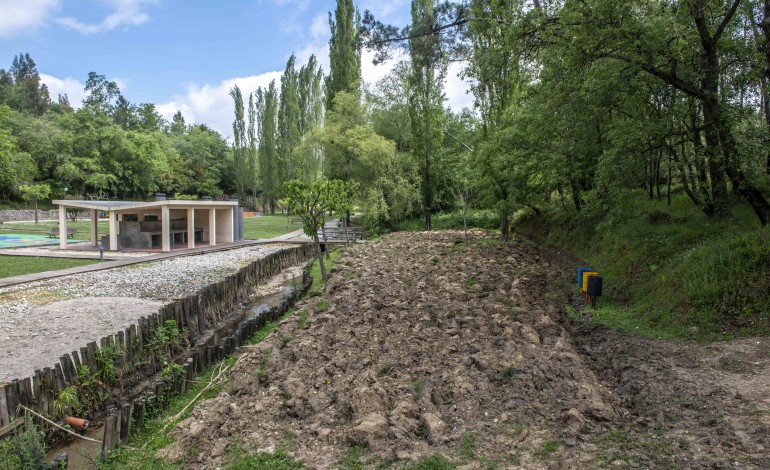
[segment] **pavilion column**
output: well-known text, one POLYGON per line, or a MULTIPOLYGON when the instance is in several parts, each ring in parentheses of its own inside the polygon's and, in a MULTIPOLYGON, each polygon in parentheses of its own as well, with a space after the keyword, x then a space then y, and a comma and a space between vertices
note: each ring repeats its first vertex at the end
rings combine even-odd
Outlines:
POLYGON ((117 235, 117 215, 114 211, 110 211, 108 219, 109 221, 109 251, 117 251, 118 249, 117 243, 118 239, 117 235))
POLYGON ((98 236, 98 214, 96 209, 91 209, 90 212, 91 217, 90 234, 90 241, 93 246, 97 246, 98 242, 97 240, 98 236))
POLYGON ((195 248, 195 224, 194 217, 195 209, 191 208, 187 208, 187 232, 188 248, 195 248))
POLYGON ((162 252, 171 252, 170 227, 170 211, 168 205, 162 205, 161 208, 161 232, 162 242, 161 246, 162 252))
POLYGON ((59 239, 60 249, 67 249, 67 226, 66 207, 61 205, 59 207, 59 239))
POLYGON ((216 223, 216 208, 211 208, 209 211, 209 245, 212 246, 216 245, 216 234, 217 230, 216 223))

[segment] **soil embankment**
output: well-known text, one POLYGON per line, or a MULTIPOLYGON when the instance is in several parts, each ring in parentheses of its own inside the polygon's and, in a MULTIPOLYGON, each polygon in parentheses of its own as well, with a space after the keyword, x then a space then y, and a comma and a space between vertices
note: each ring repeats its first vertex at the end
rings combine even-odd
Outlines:
POLYGON ((226 392, 204 402, 170 433, 175 442, 158 453, 166 459, 184 462, 184 468, 215 468, 235 459, 239 453, 284 449, 311 468, 332 468, 355 445, 367 448, 362 458, 369 463, 418 459, 437 453, 474 468, 594 468, 617 467, 660 468, 766 468, 770 466, 768 420, 768 341, 763 339, 706 346, 688 343, 650 340, 594 328, 588 319, 575 324, 564 317, 553 290, 569 290, 574 266, 557 254, 518 243, 500 244, 477 232, 467 248, 459 232, 397 234, 385 237, 377 244, 351 247, 338 260, 324 297, 314 297, 297 305, 298 314, 284 321, 266 341, 247 349, 234 368, 226 392))

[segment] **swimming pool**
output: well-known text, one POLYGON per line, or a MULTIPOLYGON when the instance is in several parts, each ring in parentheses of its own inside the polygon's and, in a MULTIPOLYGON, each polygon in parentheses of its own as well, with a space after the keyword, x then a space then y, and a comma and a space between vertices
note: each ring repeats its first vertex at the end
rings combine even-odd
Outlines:
POLYGON ((0 248, 8 248, 29 246, 44 245, 58 244, 59 242, 58 238, 50 238, 45 235, 24 234, 8 233, 2 233, 0 236, 0 248))

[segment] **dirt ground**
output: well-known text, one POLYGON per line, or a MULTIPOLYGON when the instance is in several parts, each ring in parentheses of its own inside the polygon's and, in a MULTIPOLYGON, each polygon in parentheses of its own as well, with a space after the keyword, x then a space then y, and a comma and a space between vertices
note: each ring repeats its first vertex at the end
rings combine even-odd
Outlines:
POLYGON ((226 391, 202 404, 170 433, 175 442, 158 454, 187 468, 218 468, 245 453, 284 449, 311 468, 330 468, 362 448, 360 460, 368 466, 390 464, 396 467, 437 453, 467 468, 770 468, 770 340, 761 338, 709 344, 651 340, 601 328, 591 323, 589 314, 579 321, 569 320, 562 311, 565 298, 569 298, 575 262, 559 254, 517 241, 503 245, 478 232, 468 248, 459 232, 397 234, 384 237, 378 244, 353 246, 340 257, 331 275, 326 296, 307 299, 264 343, 246 349, 234 368, 226 391))

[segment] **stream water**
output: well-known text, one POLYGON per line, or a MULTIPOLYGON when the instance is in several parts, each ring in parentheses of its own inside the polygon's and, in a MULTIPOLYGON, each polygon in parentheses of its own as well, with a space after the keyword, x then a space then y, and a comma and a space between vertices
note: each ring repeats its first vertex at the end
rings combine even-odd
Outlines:
MULTIPOLYGON (((285 299, 291 296, 294 291, 302 287, 302 266, 296 266, 285 270, 256 288, 255 295, 242 311, 242 315, 231 318, 216 327, 216 334, 213 330, 197 341, 196 346, 202 346, 213 344, 220 337, 229 335, 244 320, 260 316, 271 308, 277 306, 285 299)), ((49 463, 63 452, 68 452, 68 468, 75 469, 92 469, 96 468, 95 462, 98 461, 101 450, 101 444, 68 436, 48 451, 44 460, 49 463)), ((82 435, 89 438, 101 441, 104 436, 103 422, 93 423, 82 435)))

